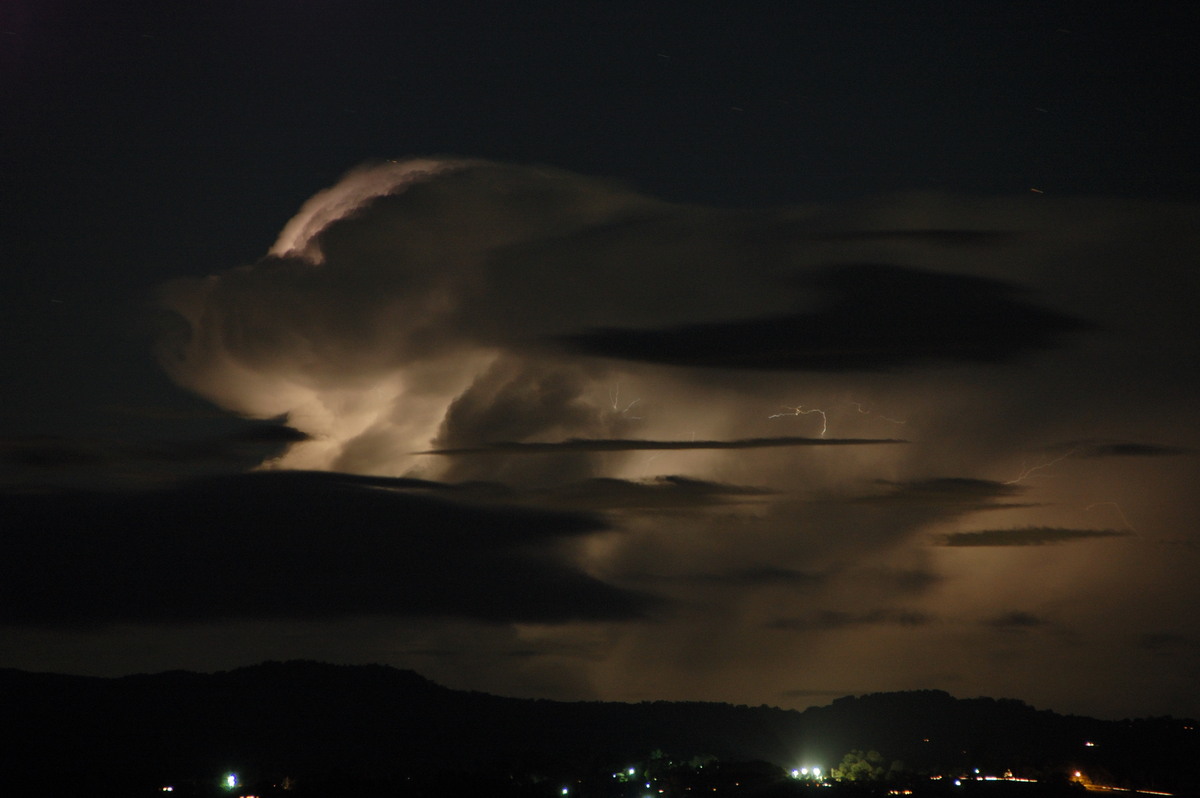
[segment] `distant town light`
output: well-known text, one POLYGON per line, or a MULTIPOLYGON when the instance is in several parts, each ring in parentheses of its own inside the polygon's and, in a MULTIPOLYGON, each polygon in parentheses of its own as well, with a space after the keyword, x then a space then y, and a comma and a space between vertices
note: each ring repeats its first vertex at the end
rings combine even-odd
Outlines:
POLYGON ((230 772, 225 776, 224 783, 225 788, 232 790, 238 786, 238 781, 236 773, 230 772))

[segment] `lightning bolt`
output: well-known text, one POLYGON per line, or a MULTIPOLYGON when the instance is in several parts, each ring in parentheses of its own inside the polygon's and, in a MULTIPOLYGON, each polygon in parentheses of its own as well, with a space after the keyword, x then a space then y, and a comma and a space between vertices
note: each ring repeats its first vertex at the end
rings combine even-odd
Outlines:
POLYGON ((881 419, 891 423, 900 425, 908 423, 906 421, 892 418, 878 414, 864 408, 864 404, 857 402, 850 402, 856 409, 858 413, 866 415, 873 415, 881 419))
POLYGON ((1099 506, 1110 506, 1114 508, 1128 530, 1137 534, 1137 530, 1132 525, 1118 503, 1114 501, 1103 501, 1094 503, 1089 505, 1084 508, 1085 513, 1099 506))
POLYGON ((822 427, 819 436, 824 438, 827 432, 828 422, 827 415, 823 410, 815 408, 805 409, 802 404, 797 406, 783 406, 783 409, 790 412, 782 412, 771 415, 767 417, 771 419, 780 418, 786 416, 796 416, 814 414, 820 415, 822 419, 822 427))
POLYGON ((1006 481, 1004 484, 1008 485, 1019 484, 1027 479, 1036 472, 1050 467, 1069 458, 1079 449, 1073 447, 1071 450, 1055 458, 1024 469, 1019 476, 1012 480, 1006 481))
POLYGON ((643 463, 641 476, 646 478, 651 463, 656 459, 662 456, 663 452, 659 452, 648 457, 643 463))
MULTIPOLYGON (((620 415, 625 415, 636 405, 640 402, 640 397, 635 399, 623 407, 623 410, 620 406, 620 401, 619 397, 620 387, 618 382, 613 390, 610 390, 609 397, 612 411, 620 415)), ((636 417, 631 416, 631 419, 640 420, 640 417, 636 417)))

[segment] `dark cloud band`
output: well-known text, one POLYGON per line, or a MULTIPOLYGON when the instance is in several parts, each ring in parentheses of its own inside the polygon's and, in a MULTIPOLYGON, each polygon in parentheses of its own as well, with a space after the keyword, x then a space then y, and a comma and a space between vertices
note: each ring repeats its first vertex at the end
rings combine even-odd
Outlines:
POLYGON ((603 529, 603 520, 591 514, 460 503, 390 489, 392 481, 319 473, 277 472, 199 480, 168 489, 135 493, 62 492, 5 496, 0 509, 0 623, 49 626, 85 626, 121 622, 177 622, 237 618, 316 619, 361 614, 464 618, 495 622, 629 619, 641 616, 654 604, 648 597, 616 588, 590 577, 554 553, 554 541, 603 529))
POLYGON ((1112 529, 1081 529, 1046 527, 1026 527, 1028 528, 986 530, 949 533, 937 538, 937 545, 952 547, 987 547, 1038 546, 1092 539, 1130 536, 1132 532, 1112 529))
POLYGON ((831 267, 807 282, 825 298, 819 308, 810 312, 774 315, 731 322, 712 322, 653 329, 606 328, 561 337, 561 341, 577 351, 592 355, 693 367, 808 370, 833 372, 882 370, 924 361, 994 363, 1051 347, 1062 334, 1089 329, 1091 324, 1028 302, 1015 287, 1002 282, 968 275, 932 272, 888 264, 865 264, 831 267))
POLYGON ((586 452, 664 450, 744 449, 807 446, 840 446, 894 444, 908 443, 900 439, 855 439, 792 437, 777 437, 730 440, 677 441, 619 439, 574 439, 558 442, 519 442, 509 441, 489 443, 478 446, 428 450, 418 454, 437 455, 531 454, 557 453, 567 451, 586 452))

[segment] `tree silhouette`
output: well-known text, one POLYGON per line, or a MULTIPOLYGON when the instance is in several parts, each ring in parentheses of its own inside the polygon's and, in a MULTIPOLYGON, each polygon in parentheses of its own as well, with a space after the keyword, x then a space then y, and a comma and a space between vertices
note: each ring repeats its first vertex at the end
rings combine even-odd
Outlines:
POLYGON ((844 781, 873 781, 882 780, 887 773, 882 756, 876 750, 871 750, 865 753, 857 748, 847 753, 843 758, 840 764, 833 769, 831 775, 835 780, 844 781))

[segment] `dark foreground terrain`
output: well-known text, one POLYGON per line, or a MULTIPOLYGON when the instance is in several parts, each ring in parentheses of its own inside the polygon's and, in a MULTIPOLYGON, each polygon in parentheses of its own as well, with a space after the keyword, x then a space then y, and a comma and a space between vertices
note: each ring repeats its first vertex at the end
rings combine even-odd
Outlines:
POLYGON ((102 796, 185 795, 397 796, 401 795, 658 796, 716 794, 767 796, 906 794, 972 796, 1080 795, 1103 787, 1200 796, 1200 736, 1193 721, 1165 718, 1112 721, 1054 714, 1012 700, 958 699, 938 690, 846 697, 803 712, 712 703, 662 702, 631 704, 513 699, 444 688, 410 672, 379 666, 337 666, 308 662, 268 663, 217 674, 178 672, 105 679, 0 670, 0 700, 6 743, 0 747, 0 794, 102 796))

